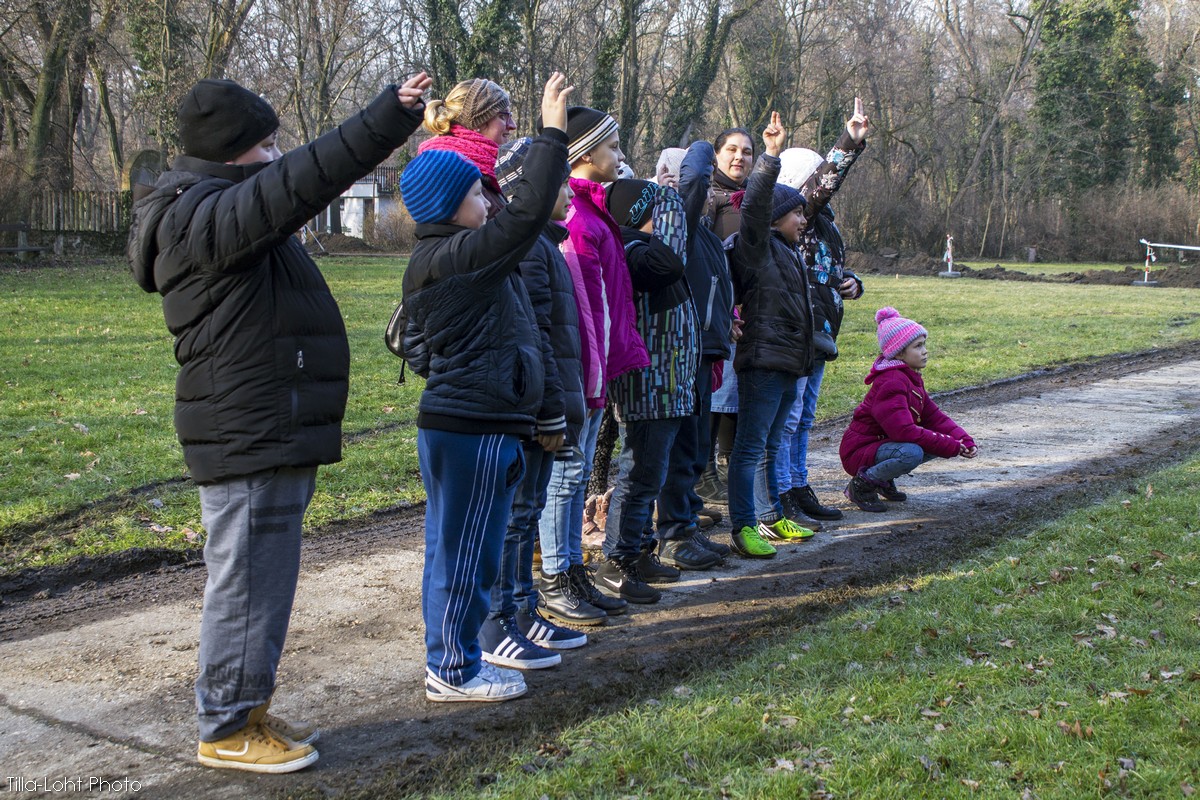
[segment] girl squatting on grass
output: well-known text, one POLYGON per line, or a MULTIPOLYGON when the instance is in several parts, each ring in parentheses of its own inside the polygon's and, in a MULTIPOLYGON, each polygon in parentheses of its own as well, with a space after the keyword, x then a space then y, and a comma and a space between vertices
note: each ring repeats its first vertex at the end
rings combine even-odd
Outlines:
POLYGON ((865 379, 869 389, 863 401, 855 410, 850 425, 843 435, 839 451, 843 468, 853 477, 844 492, 847 498, 864 511, 884 512, 887 506, 879 498, 897 503, 906 500, 908 496, 896 487, 895 479, 910 472, 931 458, 976 457, 977 449, 972 437, 940 409, 926 392, 921 374, 928 361, 927 330, 914 321, 901 317, 894 308, 886 307, 876 312, 877 332, 880 353, 865 379))
POLYGON ((531 144, 520 181, 505 208, 489 221, 479 168, 453 152, 427 149, 406 166, 401 178, 401 195, 416 224, 417 241, 403 280, 403 296, 413 330, 422 340, 428 362, 412 366, 428 378, 418 406, 418 455, 427 497, 422 605, 427 649, 426 697, 433 701, 502 701, 523 695, 527 688, 521 673, 482 662, 479 634, 491 607, 490 592, 496 580, 514 495, 525 471, 522 443, 537 432, 548 437, 548 450, 560 447, 566 427, 563 409, 544 406, 544 362, 551 357, 517 268, 549 223, 567 173, 566 98, 572 90, 557 72, 546 83, 542 101, 543 131, 531 144))

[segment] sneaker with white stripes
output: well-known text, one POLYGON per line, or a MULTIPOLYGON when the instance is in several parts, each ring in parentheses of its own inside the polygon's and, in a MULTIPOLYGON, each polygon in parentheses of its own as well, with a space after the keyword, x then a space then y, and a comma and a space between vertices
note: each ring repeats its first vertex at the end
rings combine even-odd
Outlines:
POLYGON ((589 642, 585 633, 558 625, 542 617, 537 611, 519 610, 516 615, 516 621, 519 629, 533 643, 541 647, 553 650, 562 650, 573 649, 585 646, 589 642))
POLYGON ((501 617, 486 620, 480 632, 479 637, 483 660, 495 665, 517 669, 541 669, 558 665, 562 659, 561 655, 538 645, 529 640, 522 632, 514 617, 501 617))
POLYGON ((484 662, 475 677, 461 685, 452 685, 440 679, 428 668, 425 682, 427 699, 434 702, 500 702, 520 697, 526 693, 527 687, 520 673, 512 670, 498 668, 484 662))

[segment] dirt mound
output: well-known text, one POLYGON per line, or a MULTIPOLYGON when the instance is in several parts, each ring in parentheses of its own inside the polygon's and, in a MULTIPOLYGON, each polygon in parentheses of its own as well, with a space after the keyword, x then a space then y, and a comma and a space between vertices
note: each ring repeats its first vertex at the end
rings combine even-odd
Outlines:
MULTIPOLYGON (((955 264, 955 269, 965 277, 987 280, 1013 280, 1035 282, 1075 283, 1101 285, 1126 286, 1145 277, 1142 266, 1127 266, 1121 270, 1087 270, 1049 275, 1028 273, 996 264, 990 267, 976 266, 961 262, 955 264)), ((847 267, 857 274, 876 274, 918 276, 933 276, 945 270, 944 262, 926 255, 902 256, 898 254, 882 255, 849 251, 847 255, 847 267)), ((1151 280, 1166 288, 1200 288, 1200 265, 1171 265, 1151 269, 1151 280)))
MULTIPOLYGON (((347 254, 362 254, 379 252, 361 239, 341 234, 320 233, 316 236, 323 248, 330 254, 342 255, 347 254)), ((320 253, 320 249, 310 244, 310 251, 315 250, 320 253)))

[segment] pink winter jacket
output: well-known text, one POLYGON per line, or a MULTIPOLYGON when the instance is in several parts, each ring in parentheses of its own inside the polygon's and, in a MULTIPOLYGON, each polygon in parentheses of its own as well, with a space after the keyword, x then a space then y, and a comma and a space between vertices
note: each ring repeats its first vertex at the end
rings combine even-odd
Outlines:
POLYGON ((840 454, 843 467, 849 475, 857 475, 860 470, 874 466, 877 450, 883 443, 915 443, 926 452, 945 458, 959 455, 960 443, 973 448, 974 440, 935 404, 926 391, 920 373, 897 360, 884 360, 880 358, 872 367, 865 381, 870 387, 863 401, 854 411, 852 421, 841 439, 840 454))
POLYGON ((570 185, 575 195, 565 223, 569 233, 561 248, 574 282, 579 314, 584 395, 588 408, 602 408, 605 404, 607 382, 627 372, 649 366, 650 361, 646 346, 637 330, 632 286, 619 229, 606 208, 605 189, 601 184, 571 177, 570 185))

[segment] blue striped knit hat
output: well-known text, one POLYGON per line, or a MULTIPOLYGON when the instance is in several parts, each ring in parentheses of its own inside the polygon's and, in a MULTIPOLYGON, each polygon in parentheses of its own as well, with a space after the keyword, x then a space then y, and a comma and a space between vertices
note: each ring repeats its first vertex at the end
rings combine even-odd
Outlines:
POLYGON ((453 216, 472 185, 481 178, 481 172, 476 166, 451 150, 426 150, 407 164, 401 175, 400 188, 403 202, 414 221, 418 223, 440 223, 448 221, 453 216))

